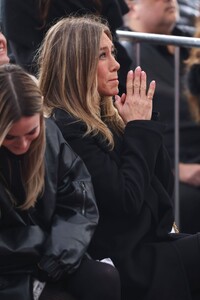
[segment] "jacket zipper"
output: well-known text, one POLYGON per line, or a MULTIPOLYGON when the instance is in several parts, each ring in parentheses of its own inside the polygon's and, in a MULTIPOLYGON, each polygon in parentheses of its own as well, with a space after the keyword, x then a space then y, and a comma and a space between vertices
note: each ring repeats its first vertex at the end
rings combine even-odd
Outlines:
POLYGON ((82 214, 85 215, 85 209, 86 195, 86 190, 84 182, 80 182, 82 183, 80 184, 82 189, 83 197, 83 203, 81 211, 82 214))

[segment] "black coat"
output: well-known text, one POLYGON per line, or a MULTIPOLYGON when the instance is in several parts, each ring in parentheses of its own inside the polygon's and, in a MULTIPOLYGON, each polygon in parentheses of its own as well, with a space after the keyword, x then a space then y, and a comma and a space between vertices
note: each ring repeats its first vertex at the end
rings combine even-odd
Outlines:
MULTIPOLYGON (((85 166, 78 156, 74 153, 64 140, 59 130, 51 120, 47 120, 46 125, 47 129, 46 134, 47 143, 45 155, 45 187, 43 195, 37 201, 35 207, 22 212, 22 211, 12 204, 10 195, 7 191, 4 181, 0 181, 0 265, 0 299, 3 300, 23 299, 27 300, 32 299, 32 293, 31 276, 36 277, 40 275, 36 267, 39 262, 40 267, 50 280, 58 281, 64 274, 71 274, 78 268, 82 258, 85 254, 98 221, 98 212, 96 207, 94 194, 90 176, 85 166)), ((8 155, 7 150, 0 148, 0 160, 7 160, 15 168, 12 178, 20 177, 19 169, 20 161, 16 156, 8 155)))
MULTIPOLYGON (((173 191, 173 176, 170 171, 170 162, 164 146, 162 134, 164 127, 161 123, 153 121, 131 121, 127 125, 123 136, 114 135, 115 141, 115 147, 113 151, 109 151, 108 147, 102 140, 100 136, 93 137, 89 136, 83 137, 85 130, 84 124, 77 122, 64 111, 56 109, 53 118, 61 130, 64 137, 85 162, 91 175, 100 214, 100 219, 91 244, 90 252, 95 258, 111 257, 119 271, 121 276, 123 299, 183 300, 190 299, 188 280, 183 267, 182 254, 174 246, 174 241, 182 236, 168 234, 171 230, 174 218, 171 198, 173 191)), ((183 245, 183 253, 185 249, 183 245)))

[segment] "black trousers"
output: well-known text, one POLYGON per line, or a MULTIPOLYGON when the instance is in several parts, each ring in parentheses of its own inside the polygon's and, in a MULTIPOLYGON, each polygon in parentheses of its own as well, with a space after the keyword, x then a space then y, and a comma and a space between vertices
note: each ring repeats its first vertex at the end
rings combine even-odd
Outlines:
POLYGON ((47 283, 45 288, 40 297, 40 300, 104 300, 121 300, 121 291, 120 280, 119 275, 117 269, 112 266, 108 264, 88 259, 85 256, 80 266, 76 272, 69 276, 68 276, 58 283, 47 283))
POLYGON ((193 300, 200 300, 200 234, 187 235, 185 234, 178 234, 177 236, 183 237, 184 238, 179 238, 173 242, 179 254, 185 270, 193 300))

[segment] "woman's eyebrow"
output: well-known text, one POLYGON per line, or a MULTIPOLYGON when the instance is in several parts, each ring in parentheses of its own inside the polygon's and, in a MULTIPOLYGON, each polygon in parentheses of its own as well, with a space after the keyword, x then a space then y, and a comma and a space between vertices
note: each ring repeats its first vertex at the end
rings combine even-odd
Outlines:
MULTIPOLYGON (((107 46, 100 47, 100 50, 104 50, 110 47, 106 45, 107 46)), ((111 49, 114 49, 114 45, 111 45, 111 49)))
POLYGON ((35 127, 27 133, 26 134, 32 133, 34 131, 40 126, 38 125, 35 127))

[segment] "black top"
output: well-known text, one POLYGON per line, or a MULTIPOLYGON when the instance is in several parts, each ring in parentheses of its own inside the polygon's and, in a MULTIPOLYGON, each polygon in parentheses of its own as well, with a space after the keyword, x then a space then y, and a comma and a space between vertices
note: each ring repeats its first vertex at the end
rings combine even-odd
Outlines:
MULTIPOLYGON (((53 118, 61 130, 64 137, 84 161, 91 175, 100 214, 100 219, 91 244, 89 250, 92 255, 98 259, 105 257, 110 257, 119 271, 122 284, 122 299, 129 300, 135 299, 142 300, 152 299, 157 300, 191 300, 189 282, 184 265, 191 266, 191 257, 197 267, 191 268, 195 279, 199 282, 200 271, 199 256, 199 248, 193 247, 191 243, 187 243, 187 239, 182 239, 181 248, 177 247, 176 239, 180 239, 182 235, 169 235, 173 222, 173 209, 171 197, 173 193, 173 178, 171 171, 169 158, 163 143, 163 133, 164 127, 162 123, 153 121, 132 121, 127 124, 123 135, 114 134, 115 146, 111 151, 100 135, 94 136, 84 136, 86 128, 82 122, 73 122, 77 120, 62 110, 56 108, 53 118), (191 248, 196 250, 195 255, 187 250, 191 248)), ((197 237, 194 237, 194 244, 198 245, 197 237)))

